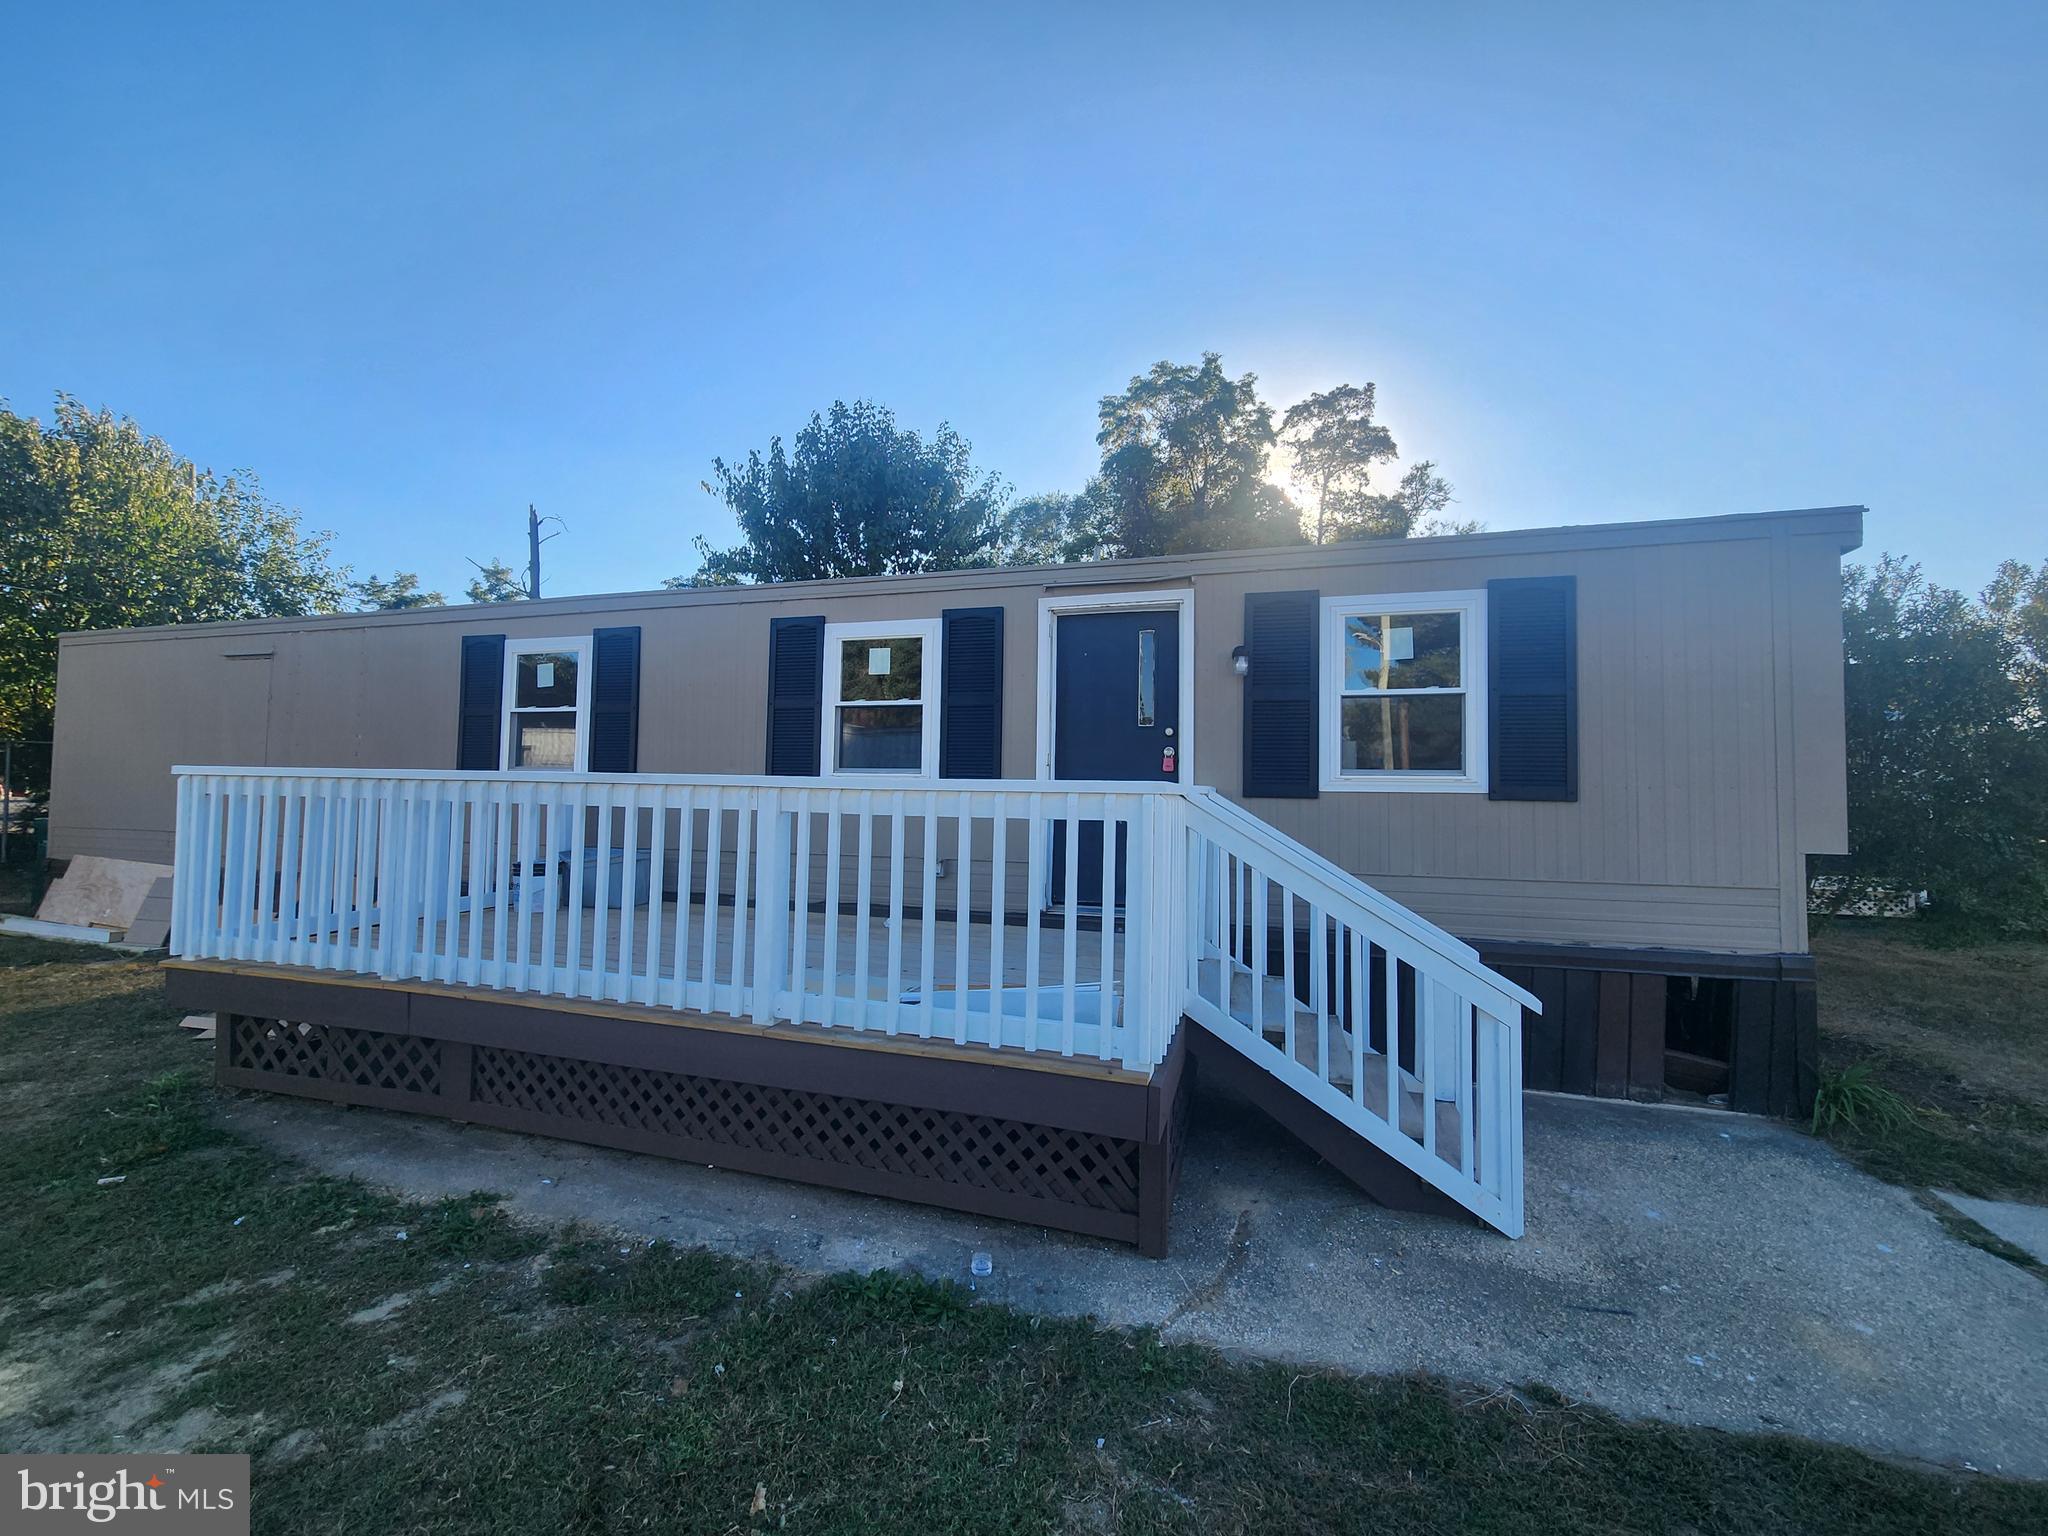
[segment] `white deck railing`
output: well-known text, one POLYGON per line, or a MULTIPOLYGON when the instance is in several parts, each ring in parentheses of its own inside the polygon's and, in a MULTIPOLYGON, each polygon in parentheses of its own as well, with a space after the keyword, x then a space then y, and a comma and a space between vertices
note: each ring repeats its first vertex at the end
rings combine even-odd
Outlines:
POLYGON ((1484 966, 1476 951, 1214 792, 1198 788, 1185 805, 1197 933, 1185 1008, 1190 1015, 1313 1104, 1512 1237, 1522 1232, 1521 1016, 1524 1007, 1540 1012, 1538 1000, 1484 966))
POLYGON ((1159 1065, 1187 1013, 1314 1103, 1512 1235, 1521 1228, 1520 1010, 1536 1001, 1484 967, 1471 949, 1217 795, 1173 786, 993 781, 960 788, 923 783, 865 787, 777 779, 297 770, 180 767, 172 952, 178 956, 289 965, 557 997, 690 1010, 1113 1062, 1143 1072, 1159 1065))

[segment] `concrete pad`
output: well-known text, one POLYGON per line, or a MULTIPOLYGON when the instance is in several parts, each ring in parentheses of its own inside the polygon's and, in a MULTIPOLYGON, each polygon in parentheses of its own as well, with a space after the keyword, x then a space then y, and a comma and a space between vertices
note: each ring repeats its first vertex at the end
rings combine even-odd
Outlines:
POLYGON ((124 931, 131 923, 158 880, 171 878, 175 871, 168 865, 81 855, 70 860, 64 874, 48 888, 35 916, 42 922, 89 925, 124 931))
POLYGON ((1943 1191, 1936 1196, 1961 1214, 2032 1256, 2038 1262, 2048 1265, 2048 1208, 2019 1202, 1994 1201, 1943 1191))
POLYGON ((228 1124, 311 1165, 427 1198, 497 1190, 516 1216, 558 1222, 581 1219, 630 1235, 773 1259, 810 1273, 909 1266, 1027 1310, 1160 1328, 1166 1337, 1289 1362, 1375 1373, 1420 1370, 1487 1383, 1540 1382, 1623 1414, 1750 1431, 1783 1431, 1894 1454, 2030 1477, 2048 1477, 2048 1293, 2034 1276, 1953 1238, 1906 1192, 1874 1181, 1793 1127, 1730 1114, 1538 1095, 1527 1098, 1527 1237, 1513 1242, 1471 1222, 1397 1214, 1378 1207, 1246 1106, 1198 1092, 1168 1259, 1154 1262, 1116 1245, 875 1199, 427 1119, 246 1094, 222 1101, 228 1124), (994 1274, 974 1281, 968 1266, 976 1249, 994 1255, 994 1274))

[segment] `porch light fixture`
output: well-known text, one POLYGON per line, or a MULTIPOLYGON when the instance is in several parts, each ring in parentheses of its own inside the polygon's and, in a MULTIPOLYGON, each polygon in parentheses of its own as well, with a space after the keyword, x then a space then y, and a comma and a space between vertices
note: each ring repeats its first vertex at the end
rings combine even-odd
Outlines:
POLYGON ((1241 678, 1248 675, 1250 658, 1247 647, 1241 644, 1234 647, 1231 653, 1232 666, 1235 674, 1241 678))

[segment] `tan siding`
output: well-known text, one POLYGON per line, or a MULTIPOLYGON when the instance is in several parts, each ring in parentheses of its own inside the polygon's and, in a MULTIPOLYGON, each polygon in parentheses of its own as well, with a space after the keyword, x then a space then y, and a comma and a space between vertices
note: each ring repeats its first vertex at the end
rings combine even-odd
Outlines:
MULTIPOLYGON (((552 601, 544 604, 67 638, 62 646, 52 851, 163 859, 169 851, 172 762, 431 769, 453 766, 460 636, 474 632, 538 638, 630 623, 643 628, 640 768, 650 772, 757 774, 763 769, 768 626, 772 617, 823 614, 833 621, 935 617, 948 607, 1001 603, 1005 610, 1004 769, 1014 779, 1036 773, 1036 605, 1046 590, 1194 582, 1195 777, 1235 796, 1240 790, 1242 689, 1228 655, 1242 641, 1245 592, 1314 587, 1325 595, 1476 588, 1494 577, 1575 574, 1579 588, 1581 798, 1575 803, 1499 803, 1471 794, 1331 793, 1309 801, 1248 801, 1258 815, 1469 937, 1756 951, 1803 948, 1802 854, 1841 846, 1844 812, 1837 551, 1857 526, 1847 513, 1763 518, 1485 536, 1473 539, 749 590, 552 601), (227 660, 224 651, 266 648, 270 660, 227 660)), ((975 890, 986 892, 986 864, 977 859, 975 890)), ((1021 897, 1021 866, 1006 882, 1021 897)))

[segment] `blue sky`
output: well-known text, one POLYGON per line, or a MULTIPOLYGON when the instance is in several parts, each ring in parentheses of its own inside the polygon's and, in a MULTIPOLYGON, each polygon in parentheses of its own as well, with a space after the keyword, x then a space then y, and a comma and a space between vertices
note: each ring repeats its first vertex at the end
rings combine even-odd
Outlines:
POLYGON ((643 587, 691 566, 690 535, 730 536, 723 508, 699 489, 712 458, 763 445, 836 397, 875 397, 920 429, 948 418, 1019 491, 1079 488, 1094 463, 1095 400, 1152 362, 1217 349, 1278 407, 1335 382, 1373 380, 1406 458, 1434 457, 1458 489, 1458 514, 1509 527, 1865 502, 1869 549, 1913 553, 1940 579, 1975 589, 2003 556, 2048 559, 2039 445, 2048 385, 2048 6, 1236 6, 1172 7, 609 7, 9 6, 0 98, 0 398, 40 414, 58 389, 129 414, 205 465, 252 468, 361 570, 407 567, 454 593, 471 555, 513 558, 529 500, 570 525, 548 549, 551 592, 643 587))

